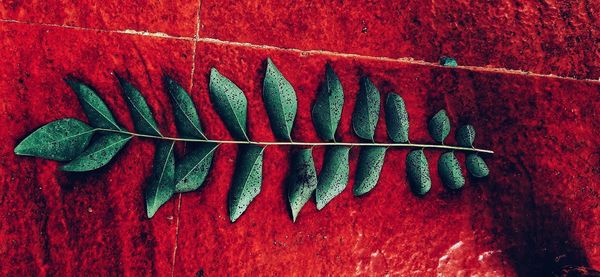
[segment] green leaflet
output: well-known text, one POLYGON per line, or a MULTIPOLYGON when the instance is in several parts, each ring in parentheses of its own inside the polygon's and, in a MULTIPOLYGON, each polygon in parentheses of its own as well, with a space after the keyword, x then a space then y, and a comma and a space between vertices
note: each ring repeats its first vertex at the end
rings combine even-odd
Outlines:
POLYGON ((471 125, 462 125, 456 132, 455 137, 458 144, 459 145, 465 147, 473 147, 473 143, 475 138, 475 130, 473 126, 471 125))
POLYGON ((181 161, 176 164, 175 173, 175 188, 176 192, 186 192, 193 191, 201 187, 211 167, 213 157, 215 151, 219 145, 214 143, 199 143, 196 148, 189 152, 181 161))
POLYGON ((411 189, 416 195, 423 196, 430 190, 431 186, 431 180, 427 160, 424 154, 423 150, 412 150, 407 156, 406 163, 407 171, 407 175, 411 189))
POLYGON ((465 182, 460 166, 460 165, 453 152, 446 152, 440 156, 438 163, 438 173, 442 181, 445 186, 451 189, 458 189, 464 186, 465 182))
POLYGON ((435 141, 439 143, 443 143, 445 139, 448 135, 450 131, 450 122, 445 110, 443 108, 431 118, 428 125, 428 129, 431 136, 435 141))
POLYGON ((263 86, 263 98, 273 131, 276 137, 284 140, 291 141, 291 133, 297 110, 297 100, 295 92, 291 84, 285 79, 281 73, 273 63, 269 57, 267 60, 267 66, 263 86))
POLYGON ((234 138, 240 140, 249 140, 246 127, 247 113, 247 100, 241 89, 228 79, 220 74, 215 68, 211 68, 209 88, 210 94, 214 107, 229 131, 234 138))
POLYGON ((288 198, 292 214, 293 221, 295 222, 298 214, 301 209, 310 198, 317 187, 317 177, 312 154, 312 149, 311 148, 298 150, 293 157, 291 170, 292 170, 291 176, 289 181, 288 198))
POLYGON ((386 147, 362 147, 360 151, 359 159, 356 174, 356 178, 353 190, 355 196, 360 196, 365 194, 372 190, 376 185, 379 179, 385 156, 386 151, 386 147))
POLYGON ((338 77, 331 67, 327 63, 326 68, 326 79, 324 83, 321 87, 312 110, 312 117, 315 128, 318 134, 323 140, 330 141, 335 141, 335 133, 341 118, 344 100, 343 89, 338 77))
POLYGON ((148 218, 152 218, 158 209, 171 198, 175 190, 174 181, 174 141, 158 141, 156 147, 153 168, 153 173, 150 181, 145 191, 145 196, 148 218))
POLYGON ((261 189, 262 175, 262 161, 264 148, 262 147, 251 145, 240 146, 236 167, 229 196, 229 214, 231 222, 235 222, 247 208, 250 203, 259 193, 261 189))
POLYGON ((347 185, 348 180, 349 168, 348 160, 350 147, 334 146, 327 149, 321 172, 318 178, 318 182, 316 192, 316 199, 317 209, 320 210, 324 208, 331 200, 342 192, 347 185))
POLYGON ((18 155, 33 156, 60 161, 68 161, 78 156, 87 146, 94 132, 92 128, 83 122, 76 119, 68 118, 64 118, 49 123, 39 128, 24 139, 14 148, 14 153, 18 155))
POLYGON ((409 133, 409 120, 404 101, 398 94, 392 92, 388 94, 385 105, 385 110, 387 130, 389 138, 394 142, 399 143, 405 143, 409 141, 408 135, 409 133))
POLYGON ((375 130, 379 116, 380 106, 380 96, 378 91, 368 77, 363 77, 360 82, 360 89, 356 99, 356 103, 353 115, 352 116, 352 125, 355 133, 361 138, 373 141, 375 130))
POLYGON ((138 89, 121 77, 115 74, 119 81, 124 93, 126 103, 128 105, 135 129, 139 132, 148 135, 162 136, 158 128, 157 124, 149 107, 144 98, 138 89))
POLYGON ((72 89, 76 94, 83 109, 92 126, 100 128, 119 130, 123 130, 116 121, 111 112, 102 99, 88 86, 80 82, 70 79, 65 79, 65 81, 72 89))
POLYGON ((90 146, 80 155, 70 162, 62 166, 60 170, 69 171, 81 172, 95 170, 107 164, 126 144, 133 136, 123 134, 113 133, 108 133, 100 136, 99 138, 94 140, 90 146))
POLYGON ((198 138, 207 139, 203 133, 197 111, 193 102, 189 95, 179 84, 169 77, 165 75, 164 79, 171 101, 175 118, 175 123, 180 136, 184 138, 198 138))
POLYGON ((466 158, 466 165, 467 169, 471 174, 473 176, 477 178, 480 178, 485 177, 489 175, 489 170, 485 162, 479 155, 475 154, 469 154, 466 158))

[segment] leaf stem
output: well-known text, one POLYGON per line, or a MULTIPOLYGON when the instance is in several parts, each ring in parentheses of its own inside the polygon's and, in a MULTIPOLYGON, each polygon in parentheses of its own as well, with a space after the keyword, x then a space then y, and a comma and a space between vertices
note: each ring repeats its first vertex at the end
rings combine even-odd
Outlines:
POLYGON ((276 146, 346 146, 352 147, 357 146, 386 147, 411 148, 422 148, 459 151, 470 152, 474 152, 491 154, 495 153, 491 150, 483 149, 448 145, 403 143, 377 143, 343 142, 274 142, 252 141, 219 140, 202 139, 182 138, 149 135, 117 130, 101 128, 95 128, 96 131, 119 133, 130 135, 135 137, 186 142, 206 143, 229 144, 261 145, 267 146, 271 145, 276 146))

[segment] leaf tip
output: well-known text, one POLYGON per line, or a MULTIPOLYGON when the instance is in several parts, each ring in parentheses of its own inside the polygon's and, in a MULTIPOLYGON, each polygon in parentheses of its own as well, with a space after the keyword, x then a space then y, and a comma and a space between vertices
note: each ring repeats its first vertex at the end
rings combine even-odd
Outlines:
POLYGON ((23 141, 21 141, 14 149, 14 153, 17 155, 26 155, 26 152, 24 150, 23 141))
POLYGON ((333 69, 330 63, 328 61, 325 65, 325 68, 327 73, 332 72, 333 72, 333 69))
POLYGON ((321 210, 327 205, 329 201, 323 198, 326 196, 319 196, 319 194, 317 190, 316 197, 316 206, 317 210, 321 210))
POLYGON ((386 103, 388 103, 397 99, 401 101, 403 101, 402 97, 395 92, 391 92, 387 94, 386 99, 386 103))
POLYGON ((147 218, 150 219, 155 215, 158 209, 148 204, 147 202, 146 209, 147 218))
POLYGON ((68 76, 68 77, 63 78, 63 81, 72 88, 75 89, 75 87, 79 82, 72 78, 73 77, 68 76))
POLYGON ((210 71, 210 75, 211 79, 215 77, 217 77, 221 75, 219 71, 214 67, 211 67, 210 71))
POLYGON ((147 210, 147 218, 150 219, 153 217, 156 211, 147 210))
POLYGON ((123 90, 126 94, 129 93, 129 89, 128 87, 132 86, 126 79, 118 74, 119 73, 113 72, 113 74, 117 79, 120 85, 123 89, 123 90))
POLYGON ((267 59, 267 67, 265 75, 265 79, 270 76, 272 78, 273 76, 270 75, 276 74, 275 75, 281 75, 280 71, 269 56, 267 59))
POLYGON ((111 74, 117 78, 120 83, 125 81, 123 77, 115 71, 112 71, 111 74))
POLYGON ((174 84, 175 83, 176 83, 169 75, 163 72, 163 77, 162 77, 164 82, 166 83, 168 87, 174 84))
POLYGON ((236 211, 230 211, 229 218, 231 223, 234 223, 240 216, 240 214, 236 211))
POLYGON ((360 78, 360 85, 363 90, 367 85, 372 84, 372 83, 369 77, 365 75, 360 78))
POLYGON ((166 74, 163 75, 163 80, 165 84, 165 88, 168 93, 172 95, 176 93, 175 90, 182 87, 175 81, 175 80, 168 75, 166 74))
POLYGON ((369 191, 366 191, 362 189, 358 186, 355 186, 353 190, 353 195, 357 197, 362 196, 368 192, 369 191))

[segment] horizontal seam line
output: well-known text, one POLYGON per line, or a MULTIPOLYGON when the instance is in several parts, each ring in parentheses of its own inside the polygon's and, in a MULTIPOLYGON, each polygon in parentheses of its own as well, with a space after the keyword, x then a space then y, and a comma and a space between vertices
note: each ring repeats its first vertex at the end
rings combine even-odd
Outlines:
MULTIPOLYGON (((54 27, 78 30, 102 32, 144 36, 168 39, 170 39, 228 45, 261 49, 266 49, 316 55, 326 55, 350 58, 409 64, 442 68, 449 68, 448 66, 444 66, 434 62, 430 62, 410 57, 401 57, 397 58, 372 56, 353 53, 345 53, 326 50, 314 50, 316 49, 303 50, 297 48, 255 44, 248 42, 237 42, 217 39, 215 38, 201 38, 182 36, 175 36, 160 32, 153 32, 133 30, 111 30, 46 23, 40 23, 7 19, 0 19, 1 23, 11 23, 32 25, 54 27)), ((485 72, 501 74, 526 76, 566 80, 599 84, 600 80, 590 79, 585 78, 581 79, 572 77, 549 74, 538 73, 517 69, 511 69, 500 67, 470 66, 469 65, 457 65, 459 66, 449 67, 477 72, 485 72)))
POLYGON ((49 23, 40 23, 7 19, 0 19, 0 22, 5 23, 11 23, 31 25, 38 26, 55 27, 68 29, 99 32, 124 34, 145 36, 161 38, 192 41, 195 39, 193 37, 179 36, 175 36, 160 32, 153 32, 133 30, 129 29, 123 30, 112 30, 84 27, 57 24, 49 23))
POLYGON ((303 54, 320 55, 325 55, 372 60, 396 63, 400 63, 434 67, 441 68, 454 68, 467 70, 475 72, 486 72, 510 75, 516 75, 568 80, 583 82, 588 82, 596 84, 600 83, 600 80, 590 79, 579 79, 572 77, 568 77, 551 74, 536 73, 517 69, 511 69, 499 67, 472 66, 466 65, 460 65, 451 67, 447 66, 444 66, 434 62, 430 62, 410 57, 401 57, 397 58, 372 56, 352 53, 344 53, 326 50, 304 50, 296 48, 284 47, 268 45, 259 45, 247 42, 236 42, 228 41, 212 38, 199 38, 200 42, 229 45, 253 48, 284 51, 294 52, 303 54))

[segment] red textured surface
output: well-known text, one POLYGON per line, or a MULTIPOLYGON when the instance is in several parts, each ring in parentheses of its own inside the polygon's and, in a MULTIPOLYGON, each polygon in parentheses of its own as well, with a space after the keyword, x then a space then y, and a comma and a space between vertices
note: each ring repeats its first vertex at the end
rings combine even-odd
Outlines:
MULTIPOLYGON (((563 265, 584 265, 600 268, 600 227, 599 82, 442 68, 382 60, 343 57, 220 43, 175 39, 0 22, 0 127, 0 275, 160 275, 188 276, 202 272, 207 275, 287 275, 383 275, 387 273, 405 275, 540 275, 563 265), (297 141, 318 141, 309 113, 319 83, 324 77, 324 64, 329 61, 343 83, 346 99, 339 133, 345 141, 358 141, 351 131, 350 120, 360 75, 369 75, 383 95, 393 90, 404 96, 411 121, 411 141, 431 142, 426 132, 426 119, 442 107, 447 109, 454 126, 467 121, 477 127, 476 145, 495 150, 496 154, 486 157, 492 174, 484 180, 469 180, 460 192, 446 192, 435 173, 431 193, 420 199, 409 192, 404 173, 405 150, 393 150, 388 153, 379 185, 367 196, 354 199, 349 188, 318 213, 312 200, 305 206, 295 224, 291 222, 285 202, 284 183, 289 149, 272 147, 266 149, 262 192, 235 225, 228 222, 226 200, 236 155, 236 146, 222 146, 203 190, 173 197, 151 220, 146 219, 142 191, 150 174, 153 146, 146 140, 135 139, 109 166, 91 174, 69 174, 59 171, 56 162, 13 155, 12 148, 28 133, 49 121, 67 116, 85 119, 76 98, 61 78, 72 75, 93 85, 127 129, 133 126, 112 71, 118 71, 141 89, 155 114, 162 131, 175 136, 172 112, 160 78, 164 70, 187 88, 190 84, 190 72, 194 71, 192 93, 209 138, 231 138, 210 105, 207 89, 208 70, 213 66, 240 86, 249 99, 249 127, 253 139, 274 141, 260 93, 265 57, 270 56, 297 91, 299 106, 293 138, 297 141)), ((318 8, 307 19, 287 10, 279 22, 263 14, 262 19, 273 26, 255 31, 244 22, 260 22, 255 8, 245 7, 253 21, 235 16, 239 6, 231 5, 230 14, 218 16, 218 6, 202 1, 202 37, 208 28, 237 30, 236 36, 219 38, 276 45, 285 40, 299 47, 368 52, 378 56, 414 48, 434 58, 438 55, 430 40, 411 43, 378 40, 377 36, 356 40, 340 26, 310 39, 318 23, 308 19, 338 18, 339 12, 318 18, 318 8), (215 27, 218 19, 230 18, 225 27, 215 27)), ((517 68, 526 69, 530 62, 559 74, 563 68, 593 68, 584 63, 569 63, 570 56, 561 52, 557 61, 541 61, 514 54, 517 68)), ((488 51, 465 42, 473 55, 486 55, 498 61, 506 54, 522 49, 512 43, 488 51)), ((539 44, 546 39, 530 38, 538 33, 516 32, 517 41, 533 39, 539 44)), ((262 14, 280 12, 279 4, 261 5, 262 14)), ((376 139, 385 140, 385 122, 380 119, 376 139)), ((351 181, 358 157, 356 149, 351 152, 351 181)), ((440 152, 427 152, 432 171, 440 152)), ((367 9, 360 14, 368 18, 378 18, 376 9, 367 9)), ((128 20, 144 21, 123 16, 122 28, 135 29, 128 20)), ((322 165, 323 149, 315 150, 317 169, 322 165)), ((591 46, 580 57, 597 54, 591 46)), ((558 55, 537 50, 536 55, 558 55)), ((428 9, 414 11, 426 17, 428 9)), ((179 26, 194 26, 193 19, 179 26)), ((380 30, 399 31, 386 25, 380 30)), ((590 46, 590 37, 579 41, 590 46)), ((452 132, 447 143, 454 143, 452 132)))
POLYGON ((443 55, 455 57, 460 65, 490 66, 590 79, 600 79, 600 1, 464 1, 445 0, 361 1, 285 1, 269 0, 260 2, 231 0, 207 0, 202 2, 200 37, 205 37, 295 48, 325 50, 396 58, 409 57, 435 62, 443 55), (223 19, 234 19, 225 25, 223 19))
MULTIPOLYGON (((171 201, 163 207, 159 216, 150 221, 146 220, 142 189, 151 167, 153 151, 152 142, 138 141, 129 145, 110 166, 90 174, 70 174, 59 171, 55 162, 15 156, 12 151, 17 142, 34 129, 52 120, 65 117, 85 118, 76 98, 62 79, 70 74, 92 84, 113 110, 118 120, 131 130, 133 126, 116 80, 110 73, 115 70, 123 74, 130 73, 134 82, 143 90, 151 107, 156 111, 168 111, 168 100, 161 89, 161 68, 180 79, 189 80, 189 75, 183 72, 189 71, 192 59, 191 42, 109 34, 95 32, 36 27, 16 28, 14 24, 0 24, 2 62, 0 78, 2 128, 0 128, 2 177, 0 208, 0 275, 19 275, 23 272, 29 272, 33 275, 86 275, 104 275, 119 272, 135 275, 153 272, 170 272, 176 232, 177 202, 171 201), (20 45, 36 45, 25 49, 20 45)), ((157 119, 163 130, 174 131, 171 113, 158 113, 157 119)))
POLYGON ((101 1, 87 0, 52 0, 34 1, 4 0, 0 6, 0 15, 2 19, 23 21, 35 23, 54 24, 99 29, 117 30, 121 31, 130 30, 166 33, 170 35, 192 37, 195 33, 198 1, 171 0, 167 1, 144 1, 140 0, 132 1, 106 0, 101 1))

